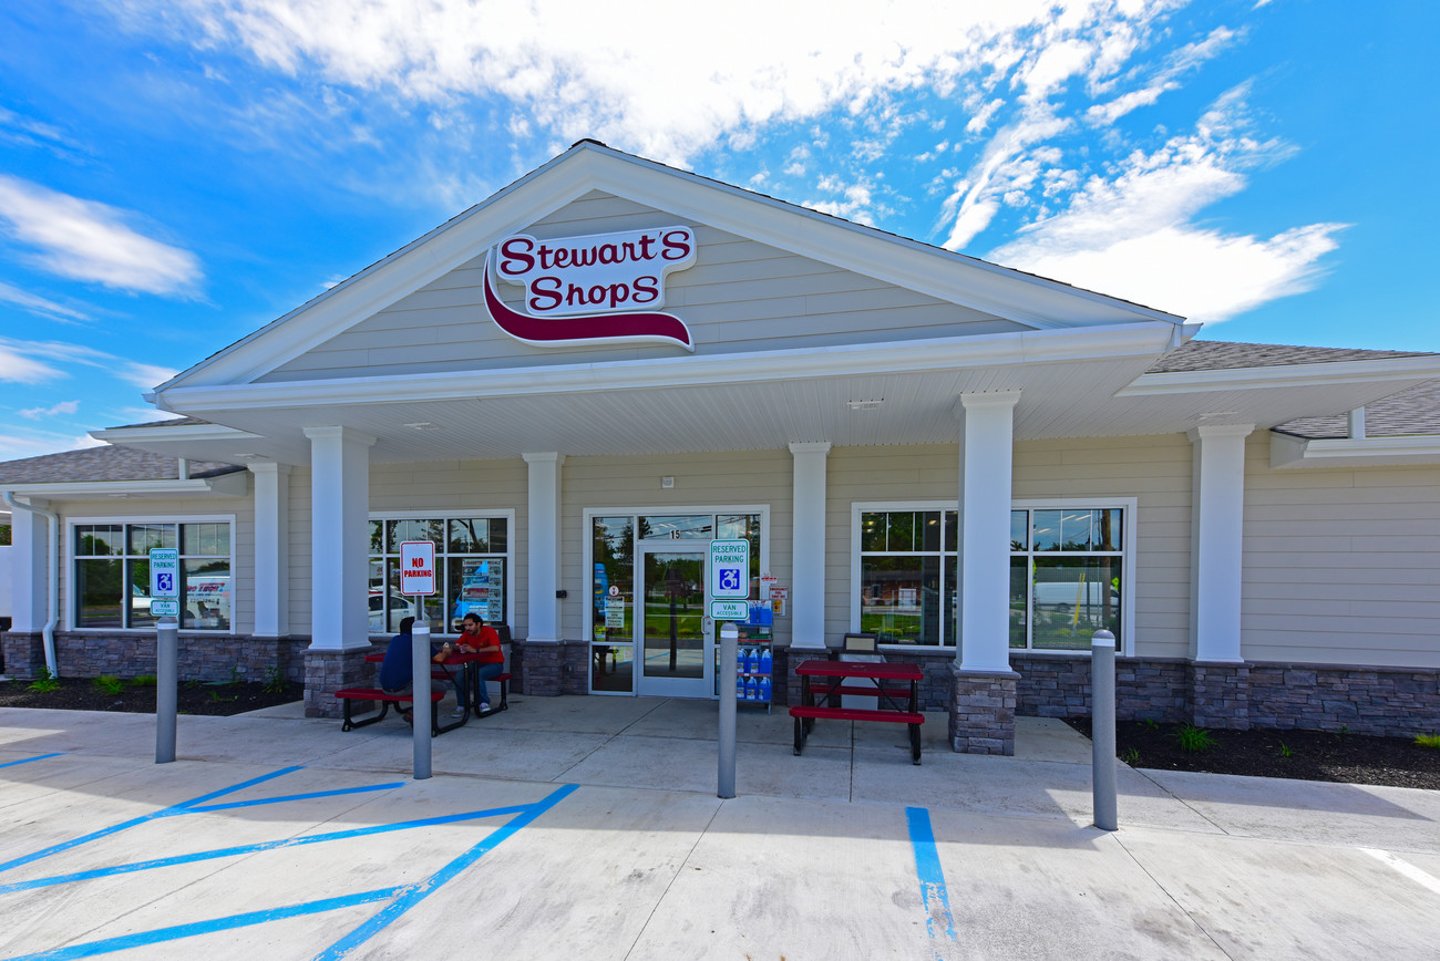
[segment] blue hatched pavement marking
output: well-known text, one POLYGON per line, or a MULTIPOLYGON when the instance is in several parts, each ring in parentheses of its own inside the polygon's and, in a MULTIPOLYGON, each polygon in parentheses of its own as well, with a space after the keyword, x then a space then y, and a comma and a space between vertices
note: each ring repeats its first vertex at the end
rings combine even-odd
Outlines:
POLYGON ((0 763, 0 769, 16 766, 33 762, 62 756, 64 752, 53 752, 34 756, 12 761, 0 763))
MULTIPOLYGON (((233 915, 74 945, 11 958, 5 961, 62 961, 66 959, 84 958, 304 915, 326 912, 362 904, 389 901, 385 908, 318 955, 315 960, 338 959, 365 943, 461 872, 575 791, 579 785, 564 785, 534 804, 513 806, 518 815, 427 878, 412 884, 233 915)), ((361 833, 376 833, 368 828, 336 833, 357 836, 361 833)))

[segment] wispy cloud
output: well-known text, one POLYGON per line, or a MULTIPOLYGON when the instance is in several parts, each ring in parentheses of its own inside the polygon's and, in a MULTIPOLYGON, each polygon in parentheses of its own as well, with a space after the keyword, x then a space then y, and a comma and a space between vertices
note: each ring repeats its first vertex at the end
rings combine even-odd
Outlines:
POLYGON ((0 281, 0 302, 13 304, 35 315, 65 323, 82 323, 91 320, 90 316, 84 312, 17 288, 0 281))
POLYGON ((50 364, 21 350, 0 342, 0 381, 5 381, 23 384, 36 384, 64 376, 62 371, 50 364))
POLYGON ((1212 227, 1197 226, 1193 220, 1202 209, 1247 187, 1249 169, 1282 159, 1291 149, 1283 143, 1253 139, 1246 132, 1244 87, 1226 93, 1202 118, 1194 133, 1172 138, 1152 153, 1134 153, 1113 168, 1108 176, 1093 176, 1073 195, 1064 211, 1026 225, 1015 240, 990 252, 995 261, 1209 322, 1220 321, 1266 301, 1310 289, 1323 273, 1319 259, 1336 248, 1343 223, 1318 223, 1287 229, 1269 237, 1225 233, 1212 227))
POLYGON ((27 259, 35 266, 55 275, 128 291, 165 295, 193 296, 203 277, 200 262, 193 253, 152 238, 131 227, 127 222, 136 219, 134 215, 99 202, 71 196, 16 177, 0 174, 0 230, 27 251, 27 259))
POLYGON ((117 377, 145 390, 149 390, 173 378, 178 372, 170 368, 153 365, 131 362, 116 372, 117 377))
POLYGON ((47 408, 43 407, 28 408, 18 411, 20 416, 33 420, 60 415, 74 415, 79 409, 79 401, 72 400, 60 402, 47 408))

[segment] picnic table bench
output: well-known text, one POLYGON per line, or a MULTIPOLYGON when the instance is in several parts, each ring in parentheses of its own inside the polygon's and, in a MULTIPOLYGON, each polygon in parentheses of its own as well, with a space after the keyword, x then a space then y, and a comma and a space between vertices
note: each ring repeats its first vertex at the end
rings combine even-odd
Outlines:
POLYGON ((921 764, 920 725, 924 723, 924 716, 918 709, 918 682, 924 677, 921 668, 915 664, 854 661, 808 660, 796 666, 796 674, 801 677, 801 704, 788 708, 794 722, 794 755, 800 755, 816 719, 885 723, 902 723, 908 725, 912 764, 921 764), (838 698, 844 694, 878 697, 877 708, 847 708, 840 705, 838 698), (811 678, 827 678, 834 679, 814 684, 811 678), (863 679, 870 680, 874 684, 848 683, 863 679), (896 681, 909 683, 906 687, 894 686, 896 681))

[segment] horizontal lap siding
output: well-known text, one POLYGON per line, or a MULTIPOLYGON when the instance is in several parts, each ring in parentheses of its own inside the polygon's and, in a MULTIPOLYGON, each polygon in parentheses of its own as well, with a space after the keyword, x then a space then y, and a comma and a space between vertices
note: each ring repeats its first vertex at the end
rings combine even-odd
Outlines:
POLYGON ((1432 467, 1277 471, 1269 467, 1269 435, 1260 433, 1247 442, 1242 610, 1243 654, 1249 660, 1300 663, 1440 667, 1440 469, 1432 467))
MULTIPOLYGON (((696 265, 668 276, 664 308, 680 315, 692 329, 697 355, 1014 331, 1022 329, 1016 324, 702 225, 693 223, 699 247, 696 265)), ((509 367, 675 357, 674 347, 654 346, 532 348, 508 337, 490 321, 484 302, 481 255, 262 378, 272 380, 509 367)), ((541 238, 583 235, 682 223, 675 216, 595 192, 537 223, 528 230, 541 238)), ((513 307, 520 307, 521 287, 498 283, 499 294, 513 307)))
POLYGON ((289 590, 288 594, 289 628, 291 635, 312 636, 312 617, 313 599, 311 563, 312 553, 311 535, 313 514, 311 500, 311 471, 307 468, 296 467, 290 472, 289 495, 289 520, 287 532, 290 553, 289 560, 289 590))
MULTIPOLYGON (((561 586, 569 593, 562 605, 562 633, 567 640, 587 637, 583 616, 592 590, 590 576, 583 564, 585 545, 590 533, 584 522, 584 512, 591 508, 652 509, 666 513, 679 509, 754 505, 769 506, 769 569, 783 586, 791 584, 791 554, 793 459, 788 450, 764 450, 727 453, 678 454, 643 457, 575 457, 566 459, 561 469, 563 509, 561 586), (662 476, 674 477, 674 488, 660 488, 662 476)), ((790 617, 776 619, 775 640, 789 642, 790 617)))
MULTIPOLYGON (((1182 435, 1143 437, 1023 441, 1014 446, 1014 498, 1080 502, 1086 497, 1135 497, 1138 501, 1134 652, 1147 657, 1184 657, 1188 648, 1191 446, 1182 435)), ((851 627, 851 559, 857 547, 851 543, 852 504, 857 501, 956 500, 958 496, 959 446, 838 447, 830 454, 826 620, 832 642, 851 627)))

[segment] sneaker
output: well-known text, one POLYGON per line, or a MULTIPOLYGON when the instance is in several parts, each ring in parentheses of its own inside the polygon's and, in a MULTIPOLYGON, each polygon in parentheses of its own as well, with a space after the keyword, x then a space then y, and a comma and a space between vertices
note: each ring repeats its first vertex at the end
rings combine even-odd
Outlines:
POLYGON ((479 706, 479 713, 485 713, 490 711, 490 704, 482 702, 479 706))
POLYGON ((452 711, 450 716, 453 718, 459 718, 465 716, 467 712, 466 708, 462 706, 457 706, 452 711))
POLYGON ((402 720, 408 725, 413 725, 413 712, 409 711, 403 711, 401 714, 402 720))

